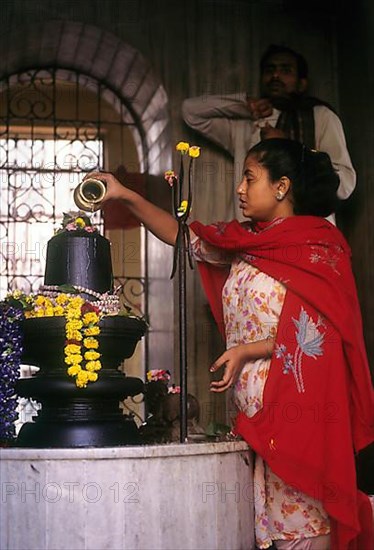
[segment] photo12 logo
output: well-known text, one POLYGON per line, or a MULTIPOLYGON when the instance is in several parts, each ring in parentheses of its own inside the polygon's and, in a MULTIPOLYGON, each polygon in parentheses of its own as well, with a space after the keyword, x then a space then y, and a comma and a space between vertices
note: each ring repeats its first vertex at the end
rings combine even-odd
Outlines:
POLYGON ((1 502, 4 504, 8 503, 13 499, 17 499, 22 503, 29 501, 38 502, 56 503, 62 500, 69 503, 79 502, 96 503, 104 498, 112 500, 115 503, 139 503, 139 485, 135 482, 128 482, 122 483, 116 482, 109 486, 104 486, 95 482, 81 483, 77 481, 67 481, 62 483, 50 482, 43 484, 36 482, 5 482, 1 484, 1 502))

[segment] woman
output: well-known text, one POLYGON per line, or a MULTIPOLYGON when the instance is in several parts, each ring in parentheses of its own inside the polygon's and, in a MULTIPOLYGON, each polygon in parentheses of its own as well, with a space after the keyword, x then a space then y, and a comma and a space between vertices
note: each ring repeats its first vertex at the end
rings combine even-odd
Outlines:
MULTIPOLYGON (((233 385, 236 402, 239 408, 235 431, 244 437, 256 452, 255 479, 256 537, 259 548, 268 548, 273 542, 280 549, 342 550, 346 548, 369 549, 371 509, 368 499, 356 489, 354 453, 373 441, 372 411, 373 397, 363 339, 359 308, 349 258, 349 248, 340 232, 322 217, 334 211, 339 180, 327 154, 309 150, 299 143, 284 139, 268 139, 250 149, 244 164, 243 177, 237 189, 241 210, 251 222, 240 224, 236 221, 205 226, 195 221, 190 227, 192 246, 199 265, 202 280, 216 320, 226 337, 227 351, 216 360, 210 370, 224 369, 221 380, 210 383, 212 392, 224 392, 233 385)), ((107 198, 122 198, 133 214, 164 242, 174 245, 178 228, 174 218, 123 186, 110 174, 92 174, 105 180, 108 187, 107 198)))

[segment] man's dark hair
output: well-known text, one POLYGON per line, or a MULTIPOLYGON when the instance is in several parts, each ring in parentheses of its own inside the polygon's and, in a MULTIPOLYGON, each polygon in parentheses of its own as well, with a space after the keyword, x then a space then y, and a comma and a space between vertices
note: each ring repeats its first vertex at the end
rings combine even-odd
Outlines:
POLYGON ((287 54, 292 55, 296 59, 298 75, 299 78, 308 78, 308 65, 304 57, 300 54, 288 47, 280 45, 276 45, 272 44, 267 49, 262 56, 260 62, 260 70, 262 75, 266 64, 269 58, 277 54, 287 54))

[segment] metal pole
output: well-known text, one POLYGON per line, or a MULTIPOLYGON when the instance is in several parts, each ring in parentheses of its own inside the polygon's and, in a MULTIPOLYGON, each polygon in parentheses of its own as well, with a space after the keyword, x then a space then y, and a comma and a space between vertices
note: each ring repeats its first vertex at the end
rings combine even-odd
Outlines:
MULTIPOLYGON (((187 380, 188 365, 187 364, 187 308, 186 285, 186 258, 188 253, 189 264, 192 269, 192 263, 190 255, 190 242, 187 223, 192 203, 192 174, 193 160, 197 155, 190 154, 188 172, 188 178, 187 199, 182 209, 184 171, 183 158, 186 152, 181 154, 179 178, 175 176, 173 170, 166 178, 173 189, 173 207, 174 215, 178 223, 178 234, 174 249, 174 253, 173 266, 171 276, 173 278, 178 266, 178 298, 179 320, 179 352, 180 374, 180 443, 186 443, 188 434, 187 429, 188 395, 187 380)), ((189 148, 189 145, 182 142, 180 144, 189 148)), ((199 149, 194 146, 192 149, 199 149)))
POLYGON ((184 444, 187 440, 187 311, 186 288, 186 249, 185 232, 183 229, 185 222, 181 220, 179 247, 180 247, 179 254, 178 279, 179 285, 179 330, 180 352, 180 385, 181 389, 180 398, 180 442, 184 444))

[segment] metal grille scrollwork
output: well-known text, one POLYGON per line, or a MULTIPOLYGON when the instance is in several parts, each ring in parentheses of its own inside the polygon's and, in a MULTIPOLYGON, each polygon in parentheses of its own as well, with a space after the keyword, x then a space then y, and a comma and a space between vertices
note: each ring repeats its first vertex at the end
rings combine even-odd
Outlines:
MULTIPOLYGON (((29 70, 9 77, 0 83, 1 104, 0 113, 0 233, 0 298, 15 287, 28 293, 37 291, 43 280, 47 242, 62 220, 63 212, 76 209, 73 200, 73 191, 86 172, 107 167, 106 150, 116 147, 122 162, 126 163, 126 153, 124 145, 124 135, 130 128, 136 134, 136 128, 129 111, 116 95, 103 84, 85 75, 66 70, 50 68, 29 70)), ((144 304, 144 281, 123 278, 126 288, 134 288, 134 296, 126 289, 126 299, 132 308, 144 304)), ((99 211, 93 214, 93 222, 104 229, 99 211)))
POLYGON ((144 297, 147 292, 147 279, 140 277, 139 278, 133 277, 129 278, 125 277, 115 277, 115 287, 118 288, 118 294, 121 302, 125 308, 129 308, 130 313, 143 317, 146 322, 148 322, 147 313, 144 309, 144 297))

